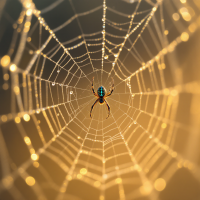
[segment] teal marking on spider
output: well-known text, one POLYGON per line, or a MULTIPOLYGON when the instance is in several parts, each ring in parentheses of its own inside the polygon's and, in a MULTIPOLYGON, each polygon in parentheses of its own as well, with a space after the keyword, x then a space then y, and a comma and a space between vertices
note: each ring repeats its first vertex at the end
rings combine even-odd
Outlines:
POLYGON ((103 86, 100 86, 97 91, 97 92, 100 98, 101 97, 105 96, 105 90, 103 86))

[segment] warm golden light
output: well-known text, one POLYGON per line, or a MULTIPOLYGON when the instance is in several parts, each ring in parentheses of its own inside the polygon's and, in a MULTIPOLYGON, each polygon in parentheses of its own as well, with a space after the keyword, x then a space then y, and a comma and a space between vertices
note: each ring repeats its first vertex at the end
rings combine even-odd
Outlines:
POLYGON ((15 123, 20 123, 21 121, 20 117, 15 117, 15 123))
POLYGON ((10 62, 10 57, 7 55, 6 55, 2 57, 1 60, 1 65, 4 67, 8 66, 10 62))
POLYGON ((82 168, 80 171, 80 172, 82 175, 86 175, 87 173, 87 169, 86 168, 82 168))
POLYGON ((188 28, 191 33, 194 33, 196 31, 197 27, 195 23, 192 23, 188 28))
POLYGON ((155 7, 154 6, 153 11, 156 11, 158 9, 155 7))
POLYGON ((180 2, 184 4, 185 2, 186 4, 187 0, 180 0, 180 2))
POLYGON ((100 187, 101 183, 99 181, 95 181, 94 184, 95 187, 100 187))
POLYGON ((26 136, 25 138, 24 136, 24 140, 27 145, 30 145, 31 143, 31 142, 30 138, 26 136))
POLYGON ((31 37, 28 37, 27 40, 27 42, 30 42, 31 41, 31 37))
POLYGON ((72 176, 70 175, 68 175, 67 178, 70 182, 72 180, 72 176))
POLYGON ((27 185, 31 186, 35 185, 35 180, 32 176, 28 176, 25 180, 27 185))
POLYGON ((17 67, 15 64, 12 64, 10 67, 10 71, 12 72, 16 71, 17 67))
POLYGON ((23 25, 26 27, 30 27, 31 23, 32 22, 27 22, 23 25))
POLYGON ((24 121, 28 122, 30 119, 30 115, 29 114, 25 114, 23 117, 24 121))
POLYGON ((185 21, 190 21, 192 18, 187 8, 184 7, 179 10, 182 16, 185 21))
POLYGON ((6 115, 2 115, 1 117, 1 121, 4 122, 8 121, 7 120, 7 116, 6 115))
POLYGON ((27 17, 28 16, 32 15, 32 9, 28 9, 26 12, 27 17))
POLYGON ((168 29, 167 31, 166 29, 164 32, 165 35, 168 35, 169 33, 168 29))
POLYGON ((146 184, 140 187, 140 193, 145 196, 149 195, 152 191, 152 186, 150 184, 146 184))
POLYGON ((178 21, 180 19, 180 15, 178 13, 174 13, 172 16, 172 18, 175 20, 173 21, 178 21))
POLYGON ((35 154, 35 149, 33 148, 31 148, 30 151, 31 154, 35 154))
POLYGON ((18 86, 15 86, 14 89, 15 94, 18 95, 20 92, 20 90, 18 86))
POLYGON ((154 183, 154 187, 157 191, 161 191, 165 189, 166 185, 166 181, 162 178, 157 179, 154 183))
POLYGON ((105 200, 104 196, 101 195, 99 198, 99 200, 105 200))
POLYGON ((189 34, 186 32, 185 32, 181 34, 181 40, 185 42, 189 40, 189 34))
POLYGON ((82 175, 81 174, 77 174, 77 178, 80 179, 82 178, 82 175))
POLYGON ((36 168, 40 167, 39 166, 39 163, 37 162, 33 162, 33 166, 36 168))
POLYGON ((31 153, 31 159, 35 161, 39 159, 39 156, 37 154, 33 153, 32 155, 31 153))
POLYGON ((115 183, 118 184, 119 184, 123 181, 122 180, 121 178, 117 178, 116 180, 115 178, 115 183))
POLYGON ((164 129, 168 126, 167 125, 166 123, 162 123, 161 127, 164 129))

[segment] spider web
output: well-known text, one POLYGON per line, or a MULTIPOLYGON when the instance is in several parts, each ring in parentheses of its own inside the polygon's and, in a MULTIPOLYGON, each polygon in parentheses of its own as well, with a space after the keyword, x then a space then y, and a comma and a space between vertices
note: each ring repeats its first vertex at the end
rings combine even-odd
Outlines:
POLYGON ((2 0, 0 4, 0 38, 1 44, 0 53, 1 63, 0 152, 0 199, 13 200, 17 199, 60 200, 68 199, 73 200, 84 199, 115 200, 136 199, 140 200, 174 199, 173 190, 169 188, 175 183, 176 199, 186 199, 197 199, 199 194, 198 189, 200 179, 199 160, 199 131, 200 111, 199 102, 200 98, 199 71, 199 49, 200 5, 198 0, 171 0, 167 1, 155 0, 120 1, 112 0, 95 1, 87 0, 47 0, 39 1, 23 0, 19 1, 9 0, 2 0), (106 119, 108 111, 106 105, 96 105, 93 110, 93 119, 89 114, 91 107, 96 100, 91 90, 91 83, 93 76, 95 92, 101 84, 109 91, 114 78, 115 88, 113 94, 106 99, 110 105, 111 111, 110 117, 106 119), (193 192, 187 191, 178 192, 178 188, 182 188, 182 179, 174 180, 178 172, 194 188, 193 192))

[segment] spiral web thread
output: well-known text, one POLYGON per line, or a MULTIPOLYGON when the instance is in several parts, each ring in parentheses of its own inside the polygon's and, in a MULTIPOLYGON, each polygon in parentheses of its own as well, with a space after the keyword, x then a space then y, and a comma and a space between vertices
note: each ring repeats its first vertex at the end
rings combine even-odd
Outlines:
POLYGON ((2 107, 9 97, 9 105, 1 115, 0 144, 1 174, 0 195, 8 195, 7 199, 35 199, 45 200, 50 199, 82 199, 77 187, 76 193, 69 192, 70 184, 76 180, 95 188, 99 200, 112 199, 112 194, 111 188, 115 189, 115 199, 138 199, 143 197, 154 200, 159 198, 159 192, 163 190, 170 179, 176 171, 183 167, 189 170, 199 179, 198 154, 194 152, 198 147, 197 137, 199 129, 199 117, 198 104, 200 91, 199 80, 183 81, 183 71, 177 60, 177 48, 185 42, 190 42, 190 38, 198 31, 200 24, 199 5, 198 1, 168 1, 138 0, 129 5, 134 7, 131 14, 109 7, 109 1, 104 0, 96 7, 88 6, 88 10, 81 13, 77 12, 75 3, 71 0, 67 1, 71 7, 74 15, 63 23, 57 22, 57 27, 52 29, 42 16, 54 14, 59 15, 54 10, 66 1, 58 0, 39 11, 31 0, 20 1, 22 7, 21 12, 16 22, 9 18, 9 13, 2 10, 1 18, 6 17, 13 29, 9 50, 1 57, 2 83, 2 90, 6 96, 1 101, 2 107), (107 110, 106 106, 95 105, 92 120, 88 114, 95 99, 91 91, 91 77, 95 77, 94 88, 103 85, 109 90, 112 76, 115 82, 115 90, 108 100, 111 110, 111 116, 106 120, 107 110), (102 14, 99 18, 102 22, 102 27, 98 32, 84 33, 81 19, 87 16, 93 16, 101 10, 102 14), (177 117, 182 94, 191 96, 188 118, 192 121, 187 124, 179 121, 177 117), (57 33, 66 34, 66 28, 75 21, 79 28, 80 34, 74 34, 74 38, 61 42, 57 33), (184 151, 177 151, 177 140, 181 131, 185 133, 183 137, 190 138, 183 145, 184 151), (172 36, 167 29, 166 20, 170 21, 171 30, 177 30, 172 36), (20 156, 12 153, 21 148, 25 155, 22 160, 20 156), (56 166, 56 172, 51 173, 51 162, 56 166), (113 22, 108 16, 112 14, 117 16, 113 22), (12 149, 9 143, 13 136, 18 140, 12 142, 12 149), (107 32, 107 27, 112 27, 116 32, 107 32), (32 42, 34 35, 40 34, 36 41, 32 42), (124 22, 116 22, 118 18, 123 18, 124 22), (29 198, 24 193, 28 187, 29 198), (127 57, 132 61, 125 65, 127 57), (48 193, 52 188, 54 192, 52 196, 48 193), (13 128, 11 135, 8 125, 13 128), (21 184, 18 179, 26 184, 21 184))

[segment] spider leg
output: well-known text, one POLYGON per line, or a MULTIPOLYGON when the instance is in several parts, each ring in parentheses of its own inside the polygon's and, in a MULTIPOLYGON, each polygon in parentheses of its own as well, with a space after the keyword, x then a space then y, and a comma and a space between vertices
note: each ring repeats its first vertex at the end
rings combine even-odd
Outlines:
POLYGON ((92 83, 92 91, 95 96, 98 97, 97 93, 94 91, 94 85, 93 87, 94 78, 93 76, 92 83))
POLYGON ((108 115, 106 119, 109 117, 110 113, 110 107, 106 100, 104 99, 105 102, 108 109, 108 115))
POLYGON ((92 114, 91 116, 92 112, 92 111, 94 107, 99 100, 99 97, 92 106, 91 108, 90 115, 91 119, 92 118, 92 114))
POLYGON ((112 85, 112 89, 104 96, 107 97, 109 96, 113 93, 114 89, 114 81, 112 77, 113 84, 112 85))

